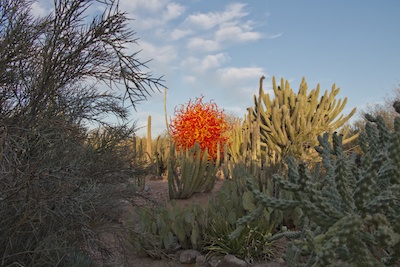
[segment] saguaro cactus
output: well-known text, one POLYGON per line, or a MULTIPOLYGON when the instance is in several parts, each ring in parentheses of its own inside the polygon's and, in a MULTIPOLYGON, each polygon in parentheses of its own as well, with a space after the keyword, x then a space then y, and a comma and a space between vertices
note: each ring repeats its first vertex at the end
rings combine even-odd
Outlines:
MULTIPOLYGON (((355 108, 346 116, 340 115, 346 105, 347 99, 337 101, 335 98, 340 90, 334 84, 329 94, 327 90, 319 100, 320 85, 315 89, 307 93, 308 85, 303 77, 298 94, 291 89, 289 82, 282 79, 280 86, 277 85, 275 77, 272 78, 274 95, 276 96, 272 99, 261 88, 258 97, 254 96, 255 107, 250 110, 253 112, 253 121, 260 124, 261 145, 268 159, 273 162, 279 161, 290 155, 308 160, 312 159, 309 154, 313 152, 313 147, 318 144, 317 136, 325 132, 332 133, 344 125, 355 112, 355 108)), ((344 140, 345 143, 357 137, 355 135, 344 140)))

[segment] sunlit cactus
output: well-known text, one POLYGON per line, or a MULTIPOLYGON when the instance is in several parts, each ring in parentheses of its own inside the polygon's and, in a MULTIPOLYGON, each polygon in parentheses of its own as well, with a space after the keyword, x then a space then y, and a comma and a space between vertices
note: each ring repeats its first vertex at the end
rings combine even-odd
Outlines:
MULTIPOLYGON (((320 85, 315 89, 308 92, 308 85, 303 77, 298 93, 296 94, 292 89, 289 82, 281 78, 280 85, 277 85, 275 77, 272 78, 274 98, 260 89, 258 97, 254 96, 255 107, 251 109, 253 115, 251 120, 259 124, 260 129, 261 147, 265 151, 266 159, 273 163, 283 160, 288 156, 292 156, 308 160, 313 159, 313 147, 318 144, 317 137, 325 132, 333 133, 342 127, 350 118, 356 112, 355 108, 346 116, 341 114, 347 102, 347 98, 337 100, 336 97, 340 89, 333 85, 330 92, 326 91, 320 98, 320 85)), ((345 136, 344 143, 353 140, 357 136, 345 136)), ((342 133, 346 135, 348 129, 343 129, 342 133)))

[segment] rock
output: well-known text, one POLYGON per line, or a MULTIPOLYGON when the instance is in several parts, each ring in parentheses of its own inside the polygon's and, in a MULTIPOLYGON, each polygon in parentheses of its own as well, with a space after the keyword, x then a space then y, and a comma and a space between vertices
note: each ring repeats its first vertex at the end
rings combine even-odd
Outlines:
POLYGON ((219 267, 246 267, 248 266, 246 262, 240 259, 233 255, 228 254, 230 255, 225 255, 224 257, 218 266, 219 267))
POLYGON ((209 265, 207 261, 205 256, 204 255, 200 255, 196 257, 196 261, 195 266, 198 267, 208 267, 209 265))
POLYGON ((185 264, 195 263, 196 262, 196 258, 201 254, 199 251, 191 249, 187 250, 185 250, 180 253, 179 260, 180 263, 185 264))
POLYGON ((219 266, 220 261, 221 263, 221 258, 219 257, 211 257, 208 262, 209 266, 211 267, 215 267, 219 266))
POLYGON ((287 266, 283 263, 282 263, 275 261, 268 261, 270 262, 257 263, 251 266, 254 267, 280 267, 287 266))

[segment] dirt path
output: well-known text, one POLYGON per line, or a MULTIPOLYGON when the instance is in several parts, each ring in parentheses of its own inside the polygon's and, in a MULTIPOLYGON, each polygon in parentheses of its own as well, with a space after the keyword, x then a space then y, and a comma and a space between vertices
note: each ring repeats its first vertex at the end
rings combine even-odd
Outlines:
MULTIPOLYGON (((160 203, 164 203, 169 201, 168 186, 168 182, 164 179, 146 179, 146 185, 148 186, 148 190, 143 193, 143 195, 155 200, 160 203)), ((175 200, 177 204, 183 207, 191 204, 194 202, 204 207, 208 204, 208 201, 212 193, 218 192, 221 187, 223 183, 223 180, 217 180, 212 192, 208 193, 198 193, 187 199, 179 199, 175 200)))

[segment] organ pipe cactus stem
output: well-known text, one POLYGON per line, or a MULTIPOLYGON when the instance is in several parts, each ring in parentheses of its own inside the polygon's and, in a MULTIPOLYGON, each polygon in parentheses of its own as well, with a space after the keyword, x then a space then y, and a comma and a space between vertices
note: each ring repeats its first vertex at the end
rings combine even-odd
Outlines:
MULTIPOLYGON (((263 77, 261 77, 259 95, 254 97, 255 107, 250 109, 252 113, 251 120, 257 124, 258 129, 253 131, 253 136, 260 134, 261 147, 265 156, 271 164, 284 160, 287 156, 292 156, 308 160, 316 157, 313 155, 313 147, 318 144, 317 137, 325 132, 332 133, 342 127, 350 118, 355 113, 356 109, 353 109, 349 114, 345 116, 341 114, 347 102, 347 98, 337 100, 336 98, 340 90, 334 83, 330 92, 326 91, 319 99, 320 85, 315 89, 308 92, 308 86, 304 78, 302 79, 299 90, 297 94, 292 90, 288 81, 281 79, 280 84, 278 86, 275 77, 272 78, 274 98, 264 92, 262 88, 263 77)), ((344 143, 348 142, 357 138, 357 135, 345 137, 344 143)), ((347 133, 346 128, 343 128, 343 133, 347 133)))

